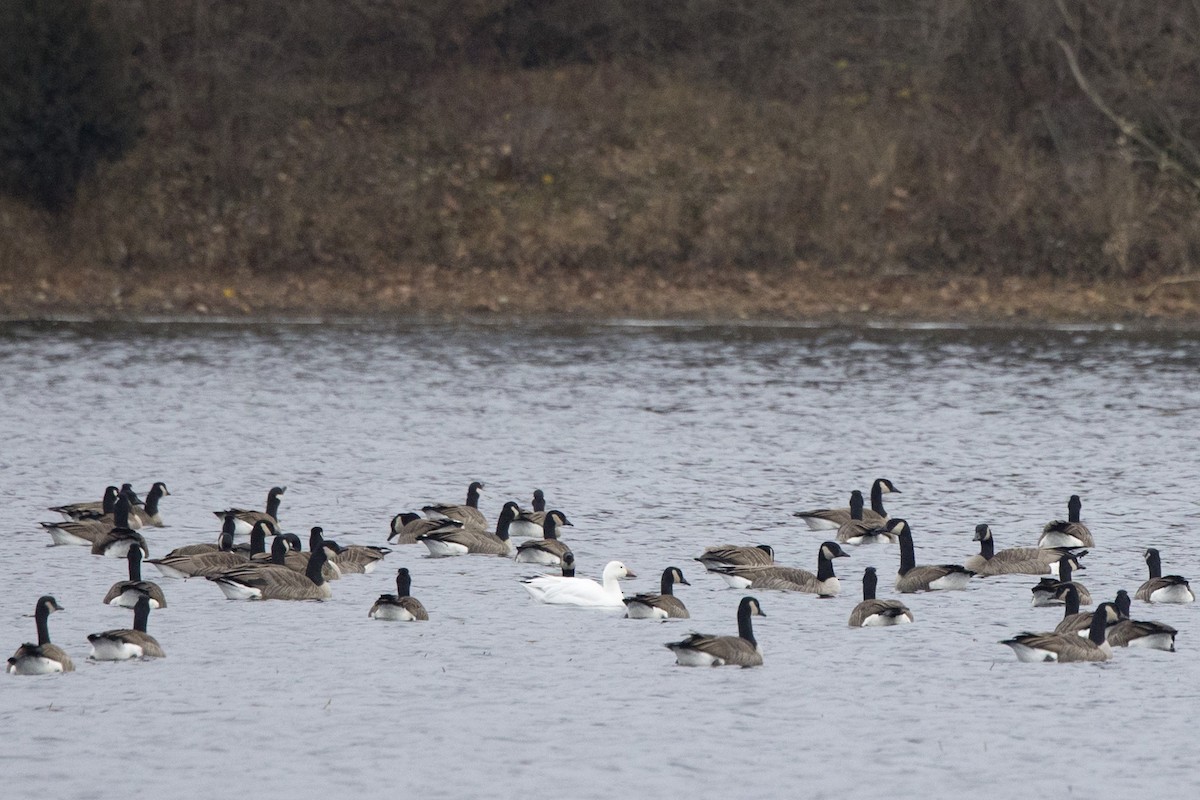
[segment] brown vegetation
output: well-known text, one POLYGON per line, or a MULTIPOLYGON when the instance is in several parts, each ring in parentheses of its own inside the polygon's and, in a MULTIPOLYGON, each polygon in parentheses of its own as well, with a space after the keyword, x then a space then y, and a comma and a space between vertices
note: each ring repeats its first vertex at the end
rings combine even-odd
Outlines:
POLYGON ((905 285, 916 303, 938 303, 947 278, 956 281, 942 316, 992 309, 991 317, 1008 315, 997 297, 1028 307, 1030 286, 1048 293, 1039 313, 1122 318, 1151 302, 1163 313, 1191 313, 1196 292, 1186 282, 1154 290, 1163 277, 1192 274, 1200 245, 1200 6, 1189 1, 857 0, 490 0, 413 2, 374 0, 95 0, 135 40, 128 46, 141 92, 143 136, 123 160, 100 165, 68 212, 53 214, 0 198, 0 300, 11 309, 29 299, 72 310, 96 300, 86 288, 73 306, 71 287, 85 276, 130 297, 144 286, 151 311, 269 308, 299 284, 293 303, 363 311, 404 307, 450 310, 442 284, 480 282, 466 306, 480 311, 523 306, 497 298, 524 292, 577 291, 569 305, 600 310, 605 286, 630 286, 613 313, 720 314, 804 316, 811 309, 904 308, 905 285), (1060 303, 1055 292, 1082 284, 1101 288, 1094 304, 1060 303), (737 306, 745 286, 754 299, 737 306))

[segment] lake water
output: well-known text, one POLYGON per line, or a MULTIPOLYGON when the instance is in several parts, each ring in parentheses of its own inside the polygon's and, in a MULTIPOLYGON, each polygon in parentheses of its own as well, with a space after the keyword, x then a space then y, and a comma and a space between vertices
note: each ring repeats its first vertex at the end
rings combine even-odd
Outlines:
POLYGON ((257 796, 460 797, 754 797, 1145 796, 1199 787, 1191 712, 1200 696, 1200 608, 1135 603, 1133 615, 1178 627, 1178 653, 1120 649, 1108 665, 1021 664, 997 641, 1023 630, 1051 630, 1061 611, 1029 607, 1028 576, 977 580, 967 591, 905 596, 918 621, 905 629, 849 629, 863 566, 876 565, 887 597, 899 558, 895 547, 864 547, 835 562, 844 587, 837 599, 757 591, 767 617, 754 619, 766 664, 758 670, 679 668, 663 645, 693 630, 732 634, 741 595, 691 561, 706 545, 771 543, 780 562, 813 570, 822 536, 790 515, 797 509, 844 504, 850 490, 889 476, 903 493, 888 497, 888 511, 911 522, 920 563, 960 562, 975 551, 974 525, 990 522, 1000 548, 1034 543, 1044 521, 1065 516, 1068 495, 1078 493, 1097 543, 1079 577, 1099 600, 1144 581, 1143 548, 1160 547, 1166 572, 1200 575, 1197 515, 1200 341, 1187 334, 1086 330, 897 330, 618 324, 357 324, 333 325, 0 325, 0 503, 8 569, 0 622, 8 653, 34 636, 33 602, 51 592, 67 610, 50 618, 51 637, 76 659, 76 674, 35 678, 0 676, 1 759, 9 797, 47 790, 62 798, 113 796, 127 784, 169 797, 215 797, 250 790, 257 796), (169 655, 164 661, 88 664, 87 633, 130 625, 131 613, 99 602, 126 566, 78 547, 52 547, 37 524, 56 503, 98 498, 106 484, 131 481, 143 492, 157 479, 172 490, 161 506, 169 527, 149 533, 152 555, 217 535, 213 508, 261 506, 271 485, 283 484, 282 526, 303 534, 317 523, 343 543, 384 544, 391 515, 434 501, 461 501, 470 480, 486 483, 481 509, 493 519, 506 499, 526 502, 536 487, 576 525, 563 531, 587 576, 617 557, 638 573, 625 592, 652 590, 666 565, 679 565, 692 584, 678 589, 693 619, 660 623, 533 603, 517 581, 533 569, 494 557, 429 559, 420 545, 397 548, 374 574, 343 577, 328 603, 231 602, 209 581, 160 579, 170 606, 151 615, 150 629, 169 655), (432 619, 422 624, 373 622, 366 611, 404 565, 432 619))

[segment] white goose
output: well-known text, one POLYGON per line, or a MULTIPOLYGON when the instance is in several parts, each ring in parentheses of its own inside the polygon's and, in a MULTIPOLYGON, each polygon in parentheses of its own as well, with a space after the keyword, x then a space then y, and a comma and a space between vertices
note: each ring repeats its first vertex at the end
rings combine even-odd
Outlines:
POLYGON ((623 595, 618 579, 637 576, 619 561, 611 561, 605 566, 602 577, 602 584, 588 578, 553 576, 540 576, 522 580, 522 584, 534 599, 548 604, 567 605, 595 608, 625 608, 623 595))

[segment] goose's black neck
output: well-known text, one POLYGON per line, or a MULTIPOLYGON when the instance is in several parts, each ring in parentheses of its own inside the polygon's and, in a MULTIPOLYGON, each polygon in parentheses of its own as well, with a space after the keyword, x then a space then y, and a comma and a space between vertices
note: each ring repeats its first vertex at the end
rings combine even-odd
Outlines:
POLYGON ((862 520, 863 516, 864 502, 861 492, 855 490, 852 494, 850 500, 850 514, 852 520, 862 520))
POLYGON ((1063 556, 1059 562, 1059 569, 1058 580, 1062 583, 1071 583, 1073 573, 1070 556, 1063 556))
POLYGON ((273 490, 268 496, 265 512, 274 519, 278 519, 278 512, 281 501, 281 493, 277 492, 273 490))
POLYGON ((478 507, 478 502, 480 498, 480 494, 479 489, 482 487, 476 483, 472 483, 469 487, 465 505, 476 508, 478 507))
POLYGON ((163 486, 159 483, 155 483, 147 495, 144 506, 145 511, 152 516, 158 514, 158 505, 164 493, 163 486))
POLYGON ((751 618, 752 614, 752 602, 745 598, 739 605, 737 616, 739 637, 748 641, 752 644, 756 646, 756 640, 753 633, 751 618))
POLYGON ((258 554, 266 552, 265 536, 266 538, 265 526, 257 523, 251 531, 250 551, 252 556, 258 554))
POLYGON ((142 552, 140 547, 133 546, 128 549, 127 556, 129 581, 142 581, 141 570, 142 552))
POLYGON ((150 609, 149 599, 145 596, 140 596, 136 604, 134 611, 134 630, 145 633, 147 630, 147 626, 150 609))
POLYGON ((665 595, 673 595, 673 586, 675 581, 674 576, 673 569, 669 568, 662 573, 660 588, 660 594, 665 595))
POLYGON ((532 502, 532 509, 536 512, 545 512, 545 505, 544 493, 540 489, 534 491, 532 502))
POLYGON ((129 523, 130 501, 124 496, 120 496, 115 503, 113 511, 114 519, 114 527, 121 528, 129 528, 129 523))
POLYGON ((817 578, 821 581, 825 581, 836 576, 835 574, 832 560, 826 554, 825 546, 823 545, 819 552, 817 578))
POLYGON ((327 560, 323 546, 316 549, 310 554, 308 563, 305 574, 313 583, 319 586, 323 584, 325 580, 322 573, 322 569, 327 560))
POLYGON ((276 536, 273 540, 271 550, 271 560, 273 564, 286 566, 286 557, 289 548, 286 539, 282 536, 276 536))
MULTIPOLYGON (((497 520, 495 535, 502 540, 509 540, 509 529, 511 524, 516 518, 517 514, 515 505, 511 503, 506 503, 501 512, 497 520)), ((553 531, 553 525, 548 518, 545 524, 551 526, 547 528, 544 527, 544 531, 553 531)), ((555 538, 547 533, 544 538, 555 538)))
POLYGON ((409 597, 411 593, 411 576, 407 569, 402 569, 398 571, 396 578, 397 592, 397 598, 409 597))
POLYGON ((1120 590, 1117 595, 1115 604, 1118 614, 1121 619, 1129 619, 1131 608, 1131 601, 1129 595, 1125 590, 1120 590))
POLYGON ((44 602, 39 602, 35 615, 36 624, 38 636, 38 645, 44 645, 50 643, 50 639, 48 631, 48 618, 50 611, 49 603, 44 602))
POLYGON ((234 540, 233 534, 231 530, 223 530, 219 536, 218 541, 218 547, 219 551, 226 552, 232 551, 234 540))
POLYGON ((863 581, 863 601, 876 600, 877 576, 874 569, 868 569, 864 572, 863 581))
POLYGON ((901 560, 899 572, 900 575, 905 575, 916 566, 915 561, 915 554, 913 542, 910 530, 906 528, 899 534, 899 543, 901 556, 901 560))
POLYGON ((1111 604, 1103 603, 1094 611, 1089 631, 1089 639, 1098 646, 1104 644, 1107 625, 1107 609, 1111 604))
POLYGON ((1147 552, 1146 560, 1149 571, 1149 577, 1153 579, 1162 577, 1160 554, 1157 550, 1152 549, 1147 552))
POLYGON ((1077 589, 1073 586, 1067 586, 1065 590, 1064 599, 1065 607, 1064 614, 1064 618, 1072 616, 1079 613, 1080 609, 1079 595, 1077 589))
POLYGON ((990 560, 994 555, 994 539, 990 536, 986 536, 980 539, 980 555, 986 560, 990 560))
POLYGON ((1079 496, 1073 495, 1070 499, 1068 505, 1068 521, 1074 523, 1080 523, 1081 502, 1079 496))
POLYGON ((107 515, 113 513, 116 501, 119 495, 118 489, 114 486, 109 486, 106 489, 102 502, 102 514, 107 515))
POLYGON ((882 499, 883 493, 883 483, 878 480, 873 483, 871 493, 871 506, 872 510, 881 516, 886 518, 887 514, 884 508, 882 499))

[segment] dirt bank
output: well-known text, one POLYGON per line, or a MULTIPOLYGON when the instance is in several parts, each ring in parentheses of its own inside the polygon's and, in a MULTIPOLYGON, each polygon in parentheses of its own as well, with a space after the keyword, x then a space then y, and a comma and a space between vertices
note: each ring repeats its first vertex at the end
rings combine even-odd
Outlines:
POLYGON ((66 276, 49 273, 0 283, 0 314, 9 319, 192 317, 294 318, 299 317, 420 317, 487 316, 741 320, 858 321, 865 317, 907 322, 1026 323, 1116 323, 1170 327, 1200 327, 1200 279, 1173 278, 1121 283, 907 274, 837 273, 800 264, 787 273, 707 270, 672 274, 654 270, 450 269, 433 267, 387 270, 368 276, 316 270, 281 276, 263 276, 248 272, 196 278, 184 271, 147 274, 96 269, 66 276))

